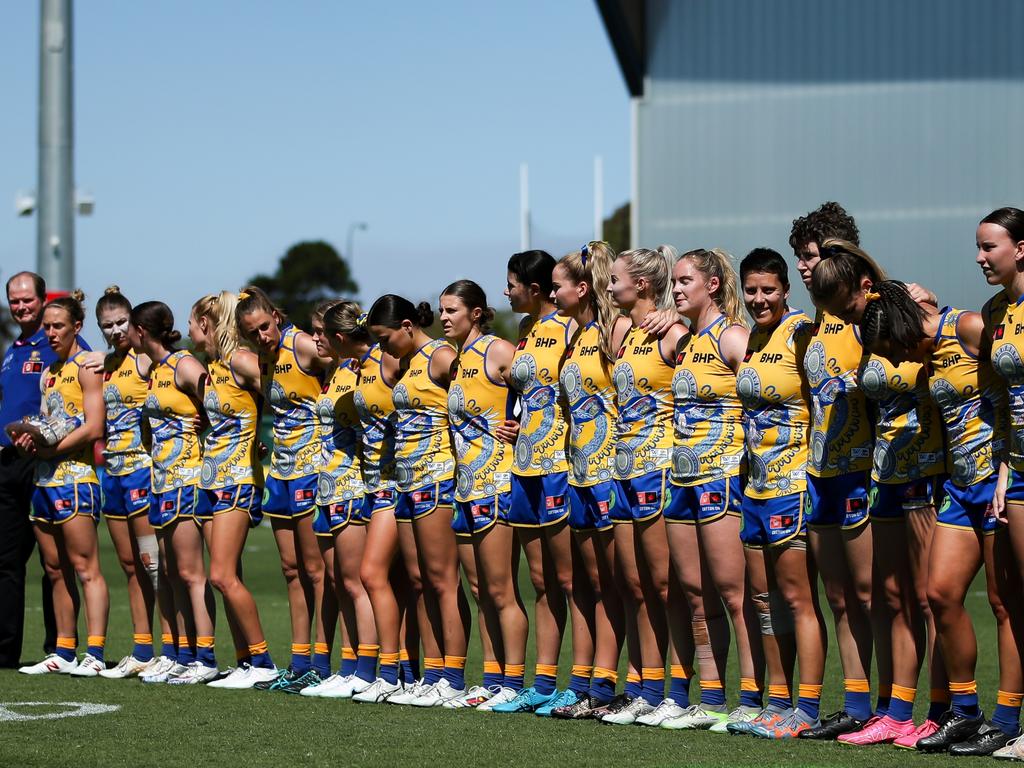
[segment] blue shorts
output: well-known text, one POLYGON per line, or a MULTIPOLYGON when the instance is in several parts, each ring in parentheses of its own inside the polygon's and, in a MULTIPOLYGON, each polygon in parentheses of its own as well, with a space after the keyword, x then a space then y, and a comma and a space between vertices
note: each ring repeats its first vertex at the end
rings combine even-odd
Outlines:
POLYGON ((504 492, 488 497, 466 501, 456 501, 453 509, 452 527, 456 535, 466 537, 489 530, 498 522, 508 523, 508 513, 511 502, 511 492, 504 492))
POLYGON ((37 487, 32 494, 30 520, 40 523, 62 524, 80 514, 90 515, 97 523, 100 517, 101 501, 101 490, 97 483, 86 482, 52 487, 37 487))
POLYGON ((1014 469, 1009 468, 1005 498, 1006 503, 1014 502, 1024 503, 1024 474, 1014 469))
POLYGON ((245 511, 250 516, 250 527, 257 527, 263 518, 262 506, 263 490, 251 484, 241 484, 217 489, 202 489, 206 501, 196 513, 196 519, 201 522, 212 520, 215 515, 235 510, 245 511))
POLYGON ((579 531, 603 530, 612 526, 611 515, 616 506, 621 506, 618 496, 618 487, 615 481, 609 480, 591 486, 579 487, 569 484, 569 525, 571 529, 579 531))
POLYGON ((334 503, 327 505, 318 505, 313 520, 313 531, 318 536, 329 537, 351 524, 356 525, 363 525, 368 522, 369 516, 364 516, 364 510, 366 506, 366 495, 356 499, 334 503))
POLYGON ((942 492, 943 499, 937 515, 937 524, 946 527, 972 530, 986 534, 994 533, 998 526, 998 522, 995 516, 992 501, 996 480, 995 473, 978 483, 965 488, 958 486, 950 478, 945 481, 942 492))
POLYGON ((780 545, 806 533, 805 505, 809 505, 807 494, 802 492, 769 499, 757 499, 745 496, 741 505, 742 510, 740 536, 741 543, 750 548, 760 548, 780 545))
POLYGON ((567 472, 556 472, 547 475, 535 476, 520 476, 513 473, 511 480, 511 496, 508 520, 510 525, 518 527, 544 527, 560 523, 569 516, 569 489, 567 472))
POLYGON ((205 492, 196 485, 189 485, 178 488, 173 488, 162 493, 153 493, 148 515, 150 524, 155 528, 162 528, 174 522, 180 518, 199 519, 208 514, 208 502, 205 492))
POLYGON ((839 526, 845 530, 856 528, 867 521, 869 508, 868 501, 869 472, 853 472, 831 477, 817 477, 807 473, 807 484, 809 507, 807 522, 812 527, 832 527, 839 526))
POLYGON ((740 475, 691 486, 678 486, 673 484, 671 488, 672 496, 670 504, 664 509, 664 515, 667 522, 692 524, 713 522, 727 515, 741 516, 743 499, 743 483, 740 475))
POLYGON ((376 511, 386 510, 393 510, 395 507, 397 494, 395 490, 391 488, 387 488, 364 494, 364 501, 363 514, 368 522, 376 511))
POLYGON ((618 487, 618 503, 610 516, 614 523, 639 522, 653 518, 660 514, 671 504, 672 488, 668 481, 669 469, 667 468, 625 480, 616 480, 618 487))
POLYGON ((903 520, 906 511, 916 509, 932 507, 936 505, 936 495, 941 484, 942 476, 931 476, 911 481, 896 483, 882 483, 872 482, 869 497, 869 512, 871 520, 903 520))
POLYGON ((101 474, 102 510, 106 517, 117 519, 127 519, 146 512, 150 506, 151 484, 151 469, 146 467, 124 475, 111 475, 108 471, 101 474))
POLYGON ((400 522, 408 522, 429 515, 441 506, 453 506, 454 500, 455 480, 450 478, 442 481, 425 485, 409 491, 398 491, 395 506, 395 519, 400 522))
POLYGON ((319 474, 315 474, 289 480, 285 480, 274 477, 268 477, 266 481, 266 492, 262 507, 265 514, 272 518, 295 519, 300 518, 314 511, 319 474))

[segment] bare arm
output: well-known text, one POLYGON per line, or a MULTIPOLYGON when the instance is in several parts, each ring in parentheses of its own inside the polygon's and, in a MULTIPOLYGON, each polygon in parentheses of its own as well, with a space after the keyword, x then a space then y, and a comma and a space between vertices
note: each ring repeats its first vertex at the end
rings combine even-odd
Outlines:
POLYGON ((323 372, 329 369, 336 363, 332 357, 320 357, 317 352, 316 343, 310 335, 304 332, 299 332, 294 335, 295 355, 300 367, 307 371, 323 372))
POLYGON ((720 341, 720 348, 722 356, 726 363, 735 373, 738 369, 744 358, 749 337, 749 330, 740 325, 734 325, 727 328, 722 334, 720 341))

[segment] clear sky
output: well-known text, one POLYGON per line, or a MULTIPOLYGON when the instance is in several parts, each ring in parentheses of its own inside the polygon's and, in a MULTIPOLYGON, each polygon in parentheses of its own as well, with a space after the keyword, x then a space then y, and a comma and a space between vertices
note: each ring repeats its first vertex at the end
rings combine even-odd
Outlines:
MULTIPOLYGON (((199 294, 239 286, 254 273, 273 270, 281 254, 296 240, 323 238, 343 251, 350 222, 366 221, 369 230, 355 233, 354 270, 365 300, 390 291, 429 301, 453 278, 472 277, 486 288, 491 304, 503 308, 504 262, 519 247, 519 163, 529 162, 534 245, 558 254, 589 239, 593 228, 593 155, 604 156, 606 214, 629 198, 629 98, 593 0, 466 0, 374 2, 347 0, 79 1, 75 5, 76 183, 96 197, 95 215, 77 220, 77 279, 91 305, 109 283, 117 283, 133 302, 160 298, 171 304, 183 332, 186 309, 199 294)), ((14 217, 13 195, 36 186, 39 6, 32 0, 0 4, 0 104, 0 250, 1 275, 35 265, 35 220, 14 217)))

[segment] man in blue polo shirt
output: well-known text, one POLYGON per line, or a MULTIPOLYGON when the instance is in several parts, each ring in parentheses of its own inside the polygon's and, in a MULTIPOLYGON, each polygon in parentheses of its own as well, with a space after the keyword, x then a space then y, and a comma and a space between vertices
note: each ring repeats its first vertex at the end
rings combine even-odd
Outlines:
MULTIPOLYGON (((40 326, 46 293, 45 283, 40 276, 30 272, 22 272, 10 277, 6 287, 11 315, 20 328, 20 334, 3 356, 0 366, 0 668, 17 667, 23 640, 26 565, 35 544, 29 513, 33 487, 33 459, 18 455, 2 426, 40 411, 40 378, 42 371, 56 359, 40 326)), ((48 579, 43 575, 43 611, 46 628, 45 651, 51 652, 56 634, 52 604, 52 591, 48 579)))

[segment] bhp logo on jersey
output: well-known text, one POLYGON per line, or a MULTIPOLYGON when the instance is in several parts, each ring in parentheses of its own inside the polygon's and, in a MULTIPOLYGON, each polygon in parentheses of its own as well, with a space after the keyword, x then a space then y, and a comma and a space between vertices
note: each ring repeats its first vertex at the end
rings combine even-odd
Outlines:
POLYGON ((297 489, 294 493, 294 500, 298 502, 300 501, 304 501, 313 499, 314 495, 313 489, 297 489))
POLYGON ((565 506, 565 499, 564 495, 560 495, 556 496, 545 496, 545 505, 546 509, 550 510, 559 508, 565 506))
POLYGON ((793 526, 794 522, 794 515, 771 515, 769 522, 770 528, 773 530, 782 530, 793 526))

